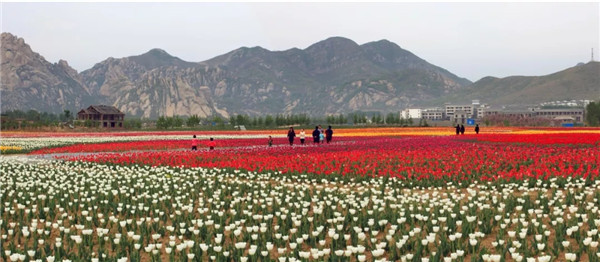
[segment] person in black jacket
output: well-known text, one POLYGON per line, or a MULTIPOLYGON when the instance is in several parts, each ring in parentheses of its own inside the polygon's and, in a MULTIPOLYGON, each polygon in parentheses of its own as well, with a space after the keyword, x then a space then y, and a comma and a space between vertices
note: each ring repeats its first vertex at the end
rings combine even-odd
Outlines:
POLYGON ((333 131, 331 126, 328 126, 328 128, 325 132, 326 138, 326 142, 329 143, 330 143, 332 139, 333 131))
POLYGON ((290 128, 287 135, 289 142, 291 146, 293 145, 294 139, 296 135, 293 128, 294 127, 290 127, 290 128))
POLYGON ((314 143, 317 144, 319 143, 320 135, 319 127, 317 126, 316 126, 314 131, 312 133, 314 143))
POLYGON ((460 131, 461 129, 459 124, 457 124, 456 129, 456 135, 459 135, 460 133, 460 131))
POLYGON ((460 130, 461 135, 464 135, 465 131, 465 129, 464 125, 461 125, 460 130))
POLYGON ((477 123, 475 129, 476 134, 478 134, 480 130, 479 126, 477 123))

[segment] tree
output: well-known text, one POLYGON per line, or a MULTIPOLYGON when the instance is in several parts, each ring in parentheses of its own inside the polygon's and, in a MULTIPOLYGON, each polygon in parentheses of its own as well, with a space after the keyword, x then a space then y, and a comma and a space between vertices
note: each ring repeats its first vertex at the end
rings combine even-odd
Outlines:
POLYGON ((244 116, 244 115, 239 114, 238 116, 237 114, 236 121, 236 125, 245 125, 247 124, 246 119, 244 116))
POLYGON ((173 119, 172 123, 173 127, 179 128, 182 127, 184 121, 183 120, 183 119, 178 116, 175 116, 173 119))
POLYGON ((230 117, 230 125, 235 126, 237 125, 236 117, 237 116, 232 114, 230 117))
POLYGON ((383 118, 380 113, 376 112, 378 113, 373 114, 371 118, 372 123, 375 124, 379 124, 383 123, 383 118))
POLYGON ((266 125, 264 126, 272 126, 274 122, 274 120, 272 116, 271 115, 267 115, 265 118, 264 124, 266 125))
MULTIPOLYGON (((137 119, 128 119, 124 121, 123 126, 124 128, 129 129, 140 129, 142 125, 142 124, 141 120, 137 119)), ((88 123, 89 120, 85 120, 87 121, 84 121, 84 125, 87 127, 92 125, 94 123, 88 123)))
POLYGON ((64 121, 68 121, 67 122, 71 120, 72 116, 70 110, 64 110, 64 115, 63 113, 64 121))
POLYGON ((333 121, 337 124, 345 124, 346 120, 345 122, 345 118, 343 114, 339 114, 339 115, 335 117, 335 121, 333 121))
POLYGON ((195 127, 199 124, 200 120, 201 119, 197 116, 199 115, 191 115, 191 116, 187 118, 186 125, 189 127, 195 127))
POLYGON ((224 122, 223 118, 219 117, 221 116, 216 115, 214 117, 213 115, 212 122, 214 123, 220 127, 223 127, 224 126, 224 122))
POLYGON ((32 121, 40 121, 40 113, 34 110, 28 110, 26 114, 26 119, 32 121))
POLYGON ((326 123, 329 124, 336 124, 335 120, 335 116, 331 115, 328 115, 326 118, 326 123))
POLYGON ((386 116, 385 120, 386 124, 396 124, 395 118, 396 118, 394 113, 388 113, 386 116))
POLYGON ((84 119, 83 125, 86 127, 91 128, 89 127, 94 127, 94 122, 92 120, 86 119, 85 121, 84 119))
POLYGON ((586 110, 586 121, 589 126, 599 126, 600 124, 600 101, 598 102, 592 102, 587 105, 586 110))
POLYGON ((159 129, 167 129, 168 127, 167 123, 167 119, 163 116, 160 116, 157 121, 156 123, 156 127, 159 129))

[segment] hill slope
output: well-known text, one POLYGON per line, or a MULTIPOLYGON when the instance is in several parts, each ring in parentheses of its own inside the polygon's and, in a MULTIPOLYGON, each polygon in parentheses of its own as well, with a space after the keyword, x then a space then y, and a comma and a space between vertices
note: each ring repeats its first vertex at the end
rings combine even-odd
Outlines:
POLYGON ((542 102, 551 101, 579 99, 598 99, 600 96, 600 62, 588 62, 588 63, 569 68, 549 75, 541 76, 514 76, 503 78, 486 77, 474 83, 463 90, 447 98, 446 101, 453 102, 469 102, 473 99, 479 99, 483 102, 494 105, 536 104, 542 102))

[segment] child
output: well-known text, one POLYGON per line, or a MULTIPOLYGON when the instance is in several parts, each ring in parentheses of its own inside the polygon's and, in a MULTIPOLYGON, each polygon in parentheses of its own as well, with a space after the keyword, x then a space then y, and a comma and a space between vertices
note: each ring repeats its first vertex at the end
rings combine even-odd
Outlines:
POLYGON ((215 146, 216 148, 216 143, 213 138, 210 138, 210 142, 208 143, 209 149, 210 150, 214 150, 215 146))
POLYGON ((197 151, 198 139, 197 141, 196 135, 193 135, 192 144, 192 151, 197 151))
POLYGON ((306 137, 304 129, 302 129, 300 133, 300 139, 301 145, 304 145, 305 141, 305 137, 306 137))
POLYGON ((271 147, 272 147, 273 141, 272 137, 270 135, 268 141, 268 146, 271 147))
POLYGON ((320 132, 319 138, 320 142, 320 143, 324 143, 324 140, 325 136, 323 132, 320 132))

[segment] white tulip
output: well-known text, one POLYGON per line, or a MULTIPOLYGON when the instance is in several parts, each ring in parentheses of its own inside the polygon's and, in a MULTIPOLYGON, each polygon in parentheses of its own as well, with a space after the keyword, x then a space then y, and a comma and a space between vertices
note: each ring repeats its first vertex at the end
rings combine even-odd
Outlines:
POLYGON ((577 257, 576 254, 572 253, 565 253, 565 259, 568 261, 576 261, 577 257))

